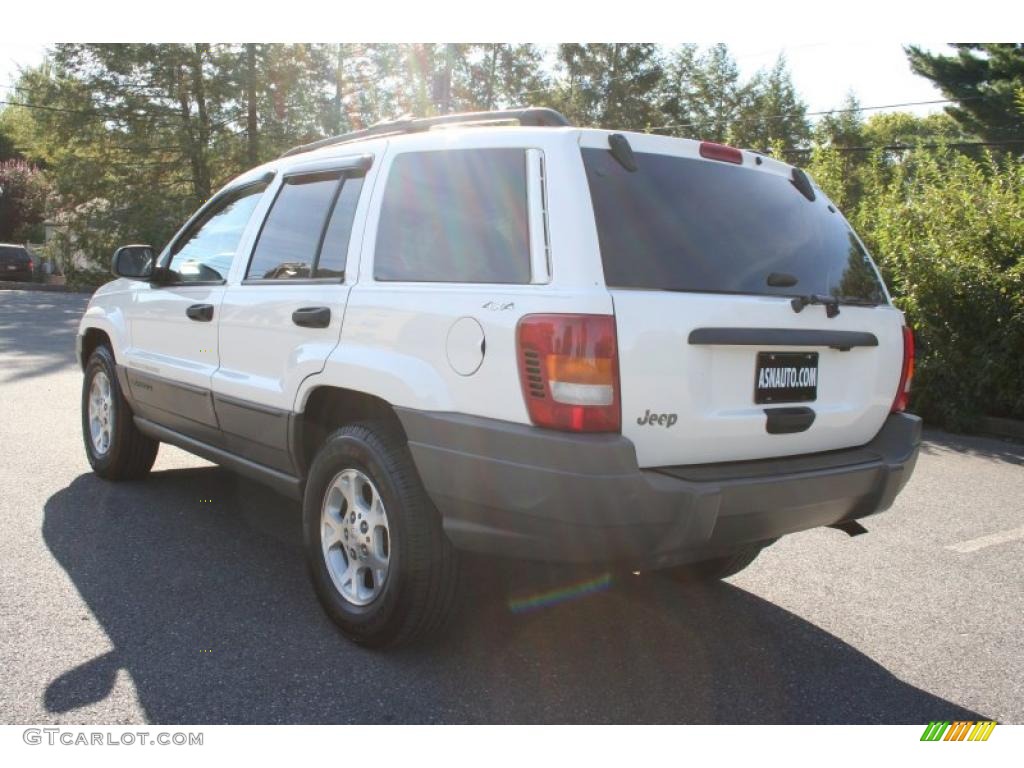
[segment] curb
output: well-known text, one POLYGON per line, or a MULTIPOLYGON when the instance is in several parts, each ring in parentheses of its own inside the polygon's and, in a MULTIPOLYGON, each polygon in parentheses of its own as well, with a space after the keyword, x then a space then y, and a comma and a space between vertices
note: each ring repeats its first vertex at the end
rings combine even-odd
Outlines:
POLYGON ((1024 421, 1015 419, 996 417, 981 417, 978 422, 978 431, 985 434, 1012 438, 1016 440, 1024 441, 1024 421))
POLYGON ((95 292, 96 288, 73 288, 63 285, 27 282, 0 281, 0 290, 17 290, 66 293, 91 294, 95 292))

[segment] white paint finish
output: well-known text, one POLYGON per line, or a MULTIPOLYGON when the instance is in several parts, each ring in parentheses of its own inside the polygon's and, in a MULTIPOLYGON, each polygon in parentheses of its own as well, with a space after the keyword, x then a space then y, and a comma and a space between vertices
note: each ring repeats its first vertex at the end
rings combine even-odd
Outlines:
MULTIPOLYGON (((209 390, 213 374, 220 366, 218 327, 226 285, 179 285, 159 286, 137 281, 133 287, 133 302, 127 316, 132 342, 123 359, 125 366, 209 390), (214 318, 207 323, 189 319, 185 312, 193 304, 213 304, 214 318)), ((239 268, 239 254, 249 252, 272 198, 268 192, 273 186, 273 182, 260 198, 241 236, 228 273, 228 281, 232 280, 239 268)), ((267 166, 247 171, 226 186, 233 187, 250 184, 266 174, 267 166)), ((158 257, 158 264, 167 265, 172 245, 202 212, 201 208, 179 231, 158 257)))
POLYGON ((135 368, 170 380, 209 389, 211 376, 219 365, 218 352, 217 324, 220 304, 225 290, 223 285, 177 286, 156 287, 146 283, 140 283, 134 294, 134 301, 127 317, 132 341, 121 360, 128 368, 135 368), (209 322, 200 322, 189 318, 186 314, 187 307, 196 304, 213 304, 215 317, 209 322))
POLYGON ((822 307, 809 307, 797 315, 784 298, 613 289, 612 293, 617 321, 623 413, 623 433, 636 444, 640 467, 755 459, 837 449, 865 444, 877 434, 890 410, 899 379, 902 360, 902 313, 890 307, 869 308, 844 306, 837 317, 827 320, 822 307), (764 405, 754 404, 755 366, 757 351, 815 351, 819 352, 818 397, 813 403, 803 403, 816 411, 814 424, 802 433, 775 435, 765 432, 764 405), (739 327, 865 331, 878 337, 879 347, 857 347, 845 352, 823 348, 773 346, 769 348, 688 344, 689 332, 700 327, 739 327), (678 421, 671 429, 637 424, 646 412, 678 414, 678 421))
POLYGON ((482 327, 479 322, 470 317, 462 317, 455 321, 449 330, 446 342, 446 352, 449 363, 454 371, 463 376, 469 376, 475 373, 483 362, 485 346, 485 335, 482 327))
POLYGON ((606 290, 570 292, 534 285, 511 286, 451 284, 359 283, 350 294, 340 343, 329 358, 322 374, 308 378, 301 385, 295 408, 302 411, 311 388, 320 385, 344 386, 380 397, 396 406, 470 414, 529 424, 518 375, 515 334, 518 319, 526 314, 551 312, 611 314, 611 299, 606 290), (480 325, 487 339, 486 355, 478 370, 470 377, 460 375, 450 366, 445 346, 453 317, 473 317, 480 325))
POLYGON ((344 386, 378 396, 397 406, 464 413, 529 424, 518 375, 515 332, 519 318, 526 314, 550 312, 612 314, 612 299, 603 287, 603 272, 598 253, 596 231, 588 204, 580 205, 585 181, 576 129, 524 128, 479 128, 436 131, 392 137, 378 164, 367 216, 357 284, 349 297, 341 340, 321 374, 304 379, 296 399, 296 410, 302 410, 310 391, 318 385, 344 386), (395 156, 405 151, 509 147, 543 151, 548 185, 550 246, 553 266, 549 284, 530 285, 376 282, 372 278, 376 228, 386 179, 395 156), (448 360, 447 339, 453 320, 464 316, 478 321, 486 338, 487 352, 478 370, 470 378, 457 373, 448 360))
MULTIPOLYGON (((254 216, 256 224, 250 228, 240 247, 243 257, 236 258, 220 312, 220 367, 212 379, 213 392, 284 410, 292 410, 301 381, 323 370, 325 362, 338 344, 348 295, 357 273, 365 218, 376 174, 372 165, 364 178, 360 199, 356 208, 346 261, 345 283, 243 283, 262 220, 266 216, 283 181, 283 173, 279 173, 254 216), (325 328, 310 328, 295 325, 291 317, 295 309, 326 306, 331 312, 330 325, 325 328)), ((362 147, 349 147, 338 153, 337 161, 373 153, 362 147)), ((329 157, 319 157, 315 165, 319 171, 330 168, 329 157)), ((282 172, 291 171, 295 161, 280 161, 282 172)), ((312 166, 307 157, 299 156, 303 168, 312 166)))
POLYGON ((290 410, 294 403, 295 393, 303 379, 322 370, 325 362, 339 340, 349 286, 338 283, 324 284, 273 284, 232 285, 227 289, 221 306, 219 327, 220 349, 220 366, 212 378, 213 392, 284 410, 290 410), (328 307, 331 312, 330 325, 325 328, 311 328, 294 325, 291 313, 303 307, 328 307))
POLYGON ((962 554, 968 554, 989 547, 1016 541, 1024 540, 1024 527, 1012 529, 976 538, 948 546, 945 549, 962 554))
MULTIPOLYGON (((890 410, 902 366, 902 313, 891 307, 868 308, 844 306, 837 318, 827 319, 821 306, 794 313, 787 299, 776 297, 612 289, 619 345, 623 433, 635 443, 640 467, 756 459, 837 449, 865 444, 877 434, 890 410), (817 351, 819 355, 818 400, 805 404, 817 412, 813 425, 802 433, 771 435, 765 431, 765 405, 754 404, 755 363, 758 351, 817 351), (880 346, 842 352, 828 348, 697 346, 688 344, 689 332, 700 327, 735 327, 864 331, 876 334, 880 346), (673 428, 638 424, 647 411, 679 415, 673 428)), ((646 134, 626 133, 634 151, 700 159, 699 150, 701 142, 646 134)), ((744 152, 742 165, 752 172, 788 176, 792 167, 773 159, 744 152)), ((607 131, 583 130, 578 141, 582 147, 607 148, 607 131)))
POLYGON ((79 323, 78 334, 84 334, 86 330, 93 328, 104 331, 110 339, 116 361, 121 361, 125 349, 130 346, 131 341, 127 316, 132 304, 134 292, 141 283, 120 278, 100 287, 93 295, 79 323))
MULTIPOLYGON (((398 406, 464 413, 529 424, 518 375, 515 333, 519 318, 530 313, 615 313, 619 345, 624 434, 636 444, 641 466, 752 459, 842 448, 869 442, 883 423, 895 392, 902 358, 901 313, 892 308, 843 307, 839 317, 827 320, 821 307, 810 307, 798 315, 780 298, 605 289, 597 235, 579 146, 607 147, 607 132, 571 129, 487 127, 431 131, 327 148, 293 158, 280 159, 245 174, 246 182, 270 171, 278 173, 243 237, 226 286, 155 289, 145 284, 97 294, 87 318, 110 331, 129 352, 130 362, 146 370, 266 405, 302 410, 310 391, 317 386, 341 386, 369 393, 398 406), (538 215, 537 173, 529 172, 533 277, 550 282, 530 285, 484 285, 429 283, 377 283, 372 279, 375 236, 386 175, 395 156, 404 152, 497 147, 525 148, 529 161, 544 158, 551 268, 548 275, 538 215), (355 154, 374 154, 354 223, 345 285, 241 285, 247 258, 283 174, 297 166, 355 154), (844 352, 820 348, 817 420, 807 432, 790 435, 767 435, 763 407, 753 403, 755 347, 689 346, 689 331, 708 326, 868 331, 877 335, 881 346, 844 352), (302 329, 292 324, 291 312, 302 306, 329 306, 333 315, 328 329, 302 329), (189 303, 214 303, 215 323, 195 323, 183 315, 189 303), (678 415, 672 428, 641 426, 636 421, 648 411, 678 415), (486 339, 486 353, 477 368, 479 337, 454 323, 460 318, 476 324, 486 339), (136 297, 127 314, 124 296, 136 297)), ((699 142, 630 133, 634 150, 699 157, 699 142)), ((789 166, 765 157, 756 172, 789 174, 789 166)), ((743 164, 753 166, 754 156, 745 152, 743 164)))

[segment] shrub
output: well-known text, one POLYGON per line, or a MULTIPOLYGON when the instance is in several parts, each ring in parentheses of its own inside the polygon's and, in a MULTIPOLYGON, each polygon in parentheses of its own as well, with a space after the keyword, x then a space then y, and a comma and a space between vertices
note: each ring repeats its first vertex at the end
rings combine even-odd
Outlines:
MULTIPOLYGON (((876 258, 897 304, 906 313, 917 343, 917 362, 912 408, 929 420, 955 430, 969 429, 981 414, 1024 418, 1024 167, 1015 157, 973 159, 953 151, 918 148, 893 158, 878 154, 858 172, 859 197, 846 213, 876 258)), ((816 178, 826 191, 842 183, 843 194, 850 189, 850 180, 836 177, 837 164, 825 154, 816 178)))

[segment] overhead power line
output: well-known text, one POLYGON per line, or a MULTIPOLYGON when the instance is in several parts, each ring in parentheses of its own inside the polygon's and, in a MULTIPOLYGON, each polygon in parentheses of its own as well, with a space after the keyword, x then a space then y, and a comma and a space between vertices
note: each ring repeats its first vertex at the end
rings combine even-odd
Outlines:
MULTIPOLYGON (((1024 138, 1013 140, 979 141, 968 141, 937 143, 894 144, 890 145, 869 145, 845 147, 832 147, 835 152, 868 152, 880 150, 893 151, 911 150, 919 148, 957 148, 1024 145, 1024 138)), ((781 151, 787 154, 808 154, 813 152, 815 148, 786 148, 781 151)))
MULTIPOLYGON (((956 100, 952 99, 945 99, 909 102, 870 106, 863 106, 831 109, 804 113, 804 117, 823 116, 832 114, 851 113, 916 106, 957 103, 982 98, 978 96, 956 100)), ((674 124, 650 127, 646 131, 654 131, 680 128, 699 127, 702 122, 690 122, 692 123, 674 124)), ((794 115, 772 115, 759 118, 763 122, 772 120, 789 119, 794 115)))

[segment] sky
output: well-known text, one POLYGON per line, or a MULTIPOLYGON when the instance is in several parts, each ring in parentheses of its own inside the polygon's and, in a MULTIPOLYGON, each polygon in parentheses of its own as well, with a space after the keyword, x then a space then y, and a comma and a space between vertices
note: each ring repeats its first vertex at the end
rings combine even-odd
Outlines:
MULTIPOLYGON (((911 73, 900 42, 869 42, 857 43, 844 42, 804 43, 777 46, 729 45, 745 79, 762 67, 770 67, 781 52, 786 56, 796 87, 811 113, 839 107, 848 91, 852 89, 864 107, 942 99, 942 95, 930 82, 911 73)), ((0 43, 0 100, 8 98, 10 85, 17 79, 19 66, 33 66, 41 61, 46 46, 36 43, 0 43)), ((905 109, 920 115, 941 111, 943 105, 927 105, 905 109)), ((936 43, 920 43, 924 48, 937 52, 946 52, 946 45, 936 43)))

